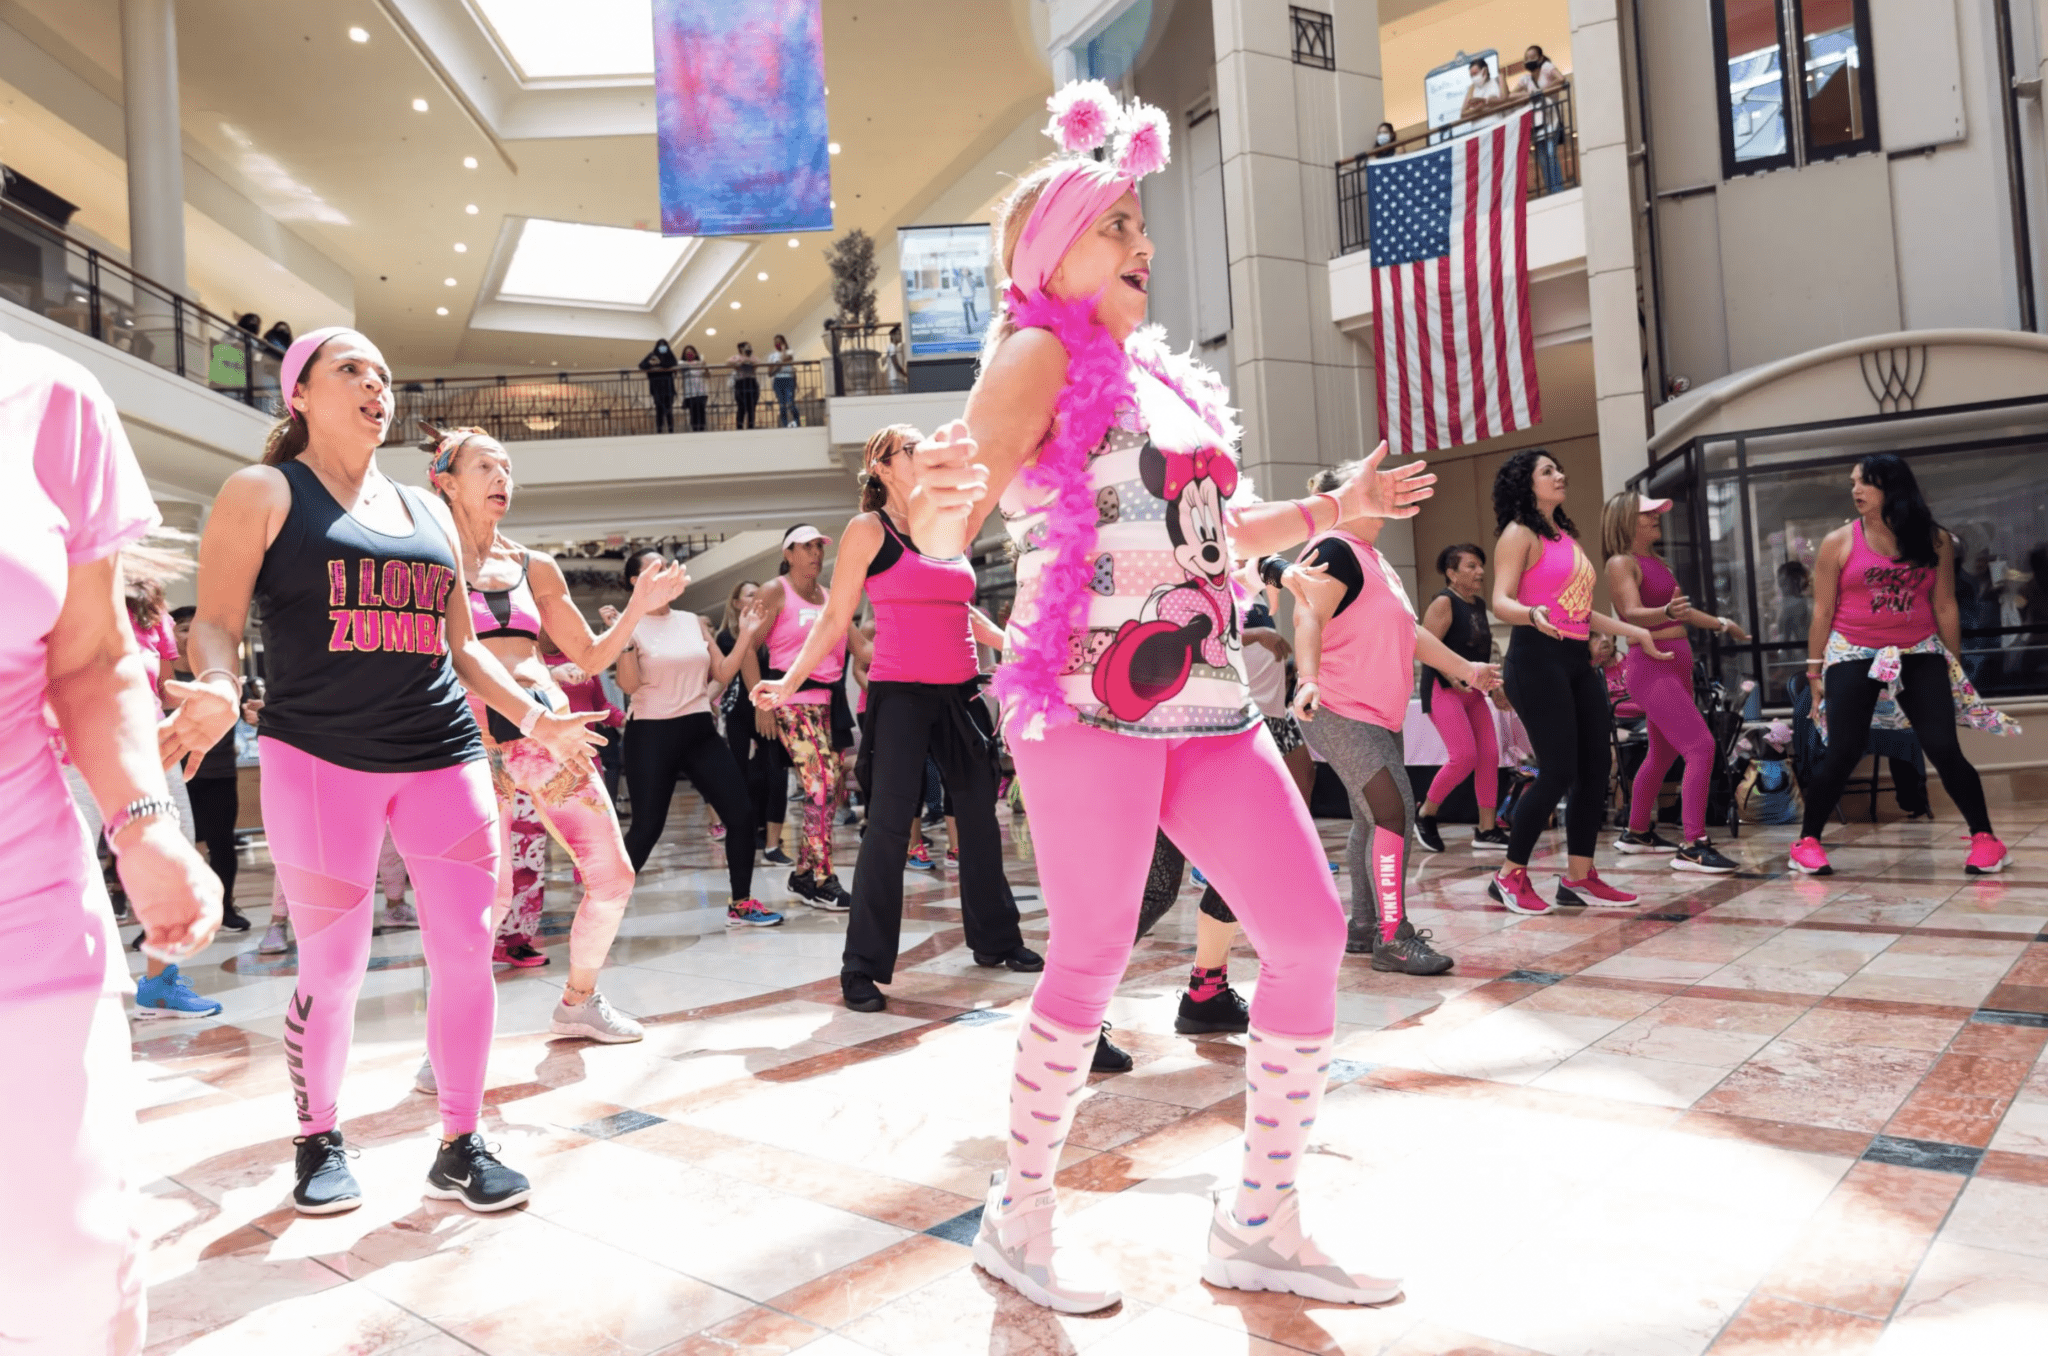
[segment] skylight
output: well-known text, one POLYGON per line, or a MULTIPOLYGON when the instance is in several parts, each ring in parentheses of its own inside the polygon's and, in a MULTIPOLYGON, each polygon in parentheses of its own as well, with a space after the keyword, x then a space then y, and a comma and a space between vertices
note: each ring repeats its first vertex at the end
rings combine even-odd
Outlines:
POLYGON ((646 231, 539 219, 525 221, 499 290, 500 297, 561 303, 592 303, 631 307, 650 307, 683 258, 691 242, 646 231))
POLYGON ((528 79, 652 76, 654 68, 651 0, 577 0, 570 20, 562 0, 472 0, 521 74, 528 79))

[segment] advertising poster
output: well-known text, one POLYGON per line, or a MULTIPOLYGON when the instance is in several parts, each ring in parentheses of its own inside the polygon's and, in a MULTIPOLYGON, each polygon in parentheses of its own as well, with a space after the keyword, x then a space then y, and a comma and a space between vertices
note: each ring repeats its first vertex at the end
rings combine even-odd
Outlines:
POLYGON ((979 352, 995 298, 991 274, 992 227, 985 224, 899 228, 898 237, 899 262, 903 283, 907 356, 910 361, 940 357, 971 357, 979 352))
POLYGON ((833 226, 820 0, 653 0, 659 173, 663 235, 706 236, 828 230, 833 226))

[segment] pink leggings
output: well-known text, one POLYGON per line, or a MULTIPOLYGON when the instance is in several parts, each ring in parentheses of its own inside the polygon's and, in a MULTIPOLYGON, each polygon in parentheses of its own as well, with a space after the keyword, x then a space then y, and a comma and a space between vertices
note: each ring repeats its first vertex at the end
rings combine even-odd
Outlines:
POLYGON ((1705 836, 1708 793, 1714 752, 1713 738, 1694 702, 1693 656, 1688 642, 1682 638, 1657 642, 1673 656, 1668 661, 1653 660, 1632 646, 1622 662, 1628 692, 1647 717, 1649 751, 1632 784, 1629 829, 1639 833, 1649 829, 1665 777, 1676 758, 1684 758, 1681 798, 1682 837, 1689 843, 1705 836))
POLYGON ((429 971, 427 1049, 436 1074, 444 1133, 455 1136, 474 1130, 481 1108, 486 1064, 495 1018, 491 920, 499 846, 496 805, 487 768, 481 760, 419 773, 371 773, 342 768, 270 737, 259 739, 263 817, 270 848, 297 936, 299 977, 286 1017, 285 1041, 302 1135, 334 1129, 339 1087, 351 1043, 355 1005, 368 965, 379 852, 387 825, 410 874, 429 971))
MULTIPOLYGON (((513 908, 518 880, 512 830, 514 796, 524 790, 539 820, 571 856, 584 882, 584 895, 577 908, 570 935, 569 956, 572 968, 595 970, 603 965, 633 891, 635 878, 611 801, 594 768, 570 769, 557 762, 537 740, 527 738, 495 746, 489 751, 501 825, 493 933, 513 908)), ((545 872, 545 842, 540 847, 538 868, 545 872)))
POLYGON ((1336 977, 1344 952, 1347 924, 1312 820, 1264 724, 1237 736, 1137 738, 1074 723, 1013 745, 1050 922, 1045 969, 1032 998, 1035 1011, 1067 1030, 1091 1031, 1099 1025, 1129 962, 1158 829, 1181 846, 1234 909, 1262 962, 1251 1020, 1263 1032, 1319 1038, 1334 1030, 1336 977))
POLYGON ((1478 691, 1463 691, 1439 684, 1431 695, 1430 717, 1446 748, 1446 760, 1427 789, 1427 802, 1440 806, 1468 776, 1474 776, 1474 791, 1480 808, 1495 809, 1498 796, 1498 744, 1489 700, 1478 691))

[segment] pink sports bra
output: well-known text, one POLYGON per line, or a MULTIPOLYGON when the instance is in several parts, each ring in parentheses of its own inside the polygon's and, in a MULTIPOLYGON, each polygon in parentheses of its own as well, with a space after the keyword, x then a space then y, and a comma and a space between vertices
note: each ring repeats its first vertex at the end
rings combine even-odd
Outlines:
POLYGON ((1561 535, 1555 539, 1542 539, 1542 550, 1538 562, 1523 574, 1516 599, 1527 607, 1546 606, 1551 624, 1567 639, 1587 640, 1595 580, 1594 568, 1572 538, 1561 535))
POLYGON ((530 554, 522 553, 519 581, 510 588, 501 590, 484 590, 471 583, 468 592, 473 624, 478 638, 521 637, 538 640, 542 623, 528 579, 530 554))

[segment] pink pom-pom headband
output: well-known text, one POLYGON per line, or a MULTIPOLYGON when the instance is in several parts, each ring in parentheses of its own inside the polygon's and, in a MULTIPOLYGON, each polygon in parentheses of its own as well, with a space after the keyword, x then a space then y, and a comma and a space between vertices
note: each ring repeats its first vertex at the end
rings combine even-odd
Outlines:
POLYGON ((1110 159, 1080 161, 1055 173, 1040 194, 1024 226, 1013 257, 1012 281, 1027 297, 1040 294, 1062 258, 1092 222, 1132 188, 1139 178, 1163 169, 1169 160, 1169 123, 1163 111, 1137 101, 1122 107, 1102 81, 1072 82, 1047 99, 1052 118, 1044 131, 1068 154, 1088 154, 1115 139, 1110 159))

